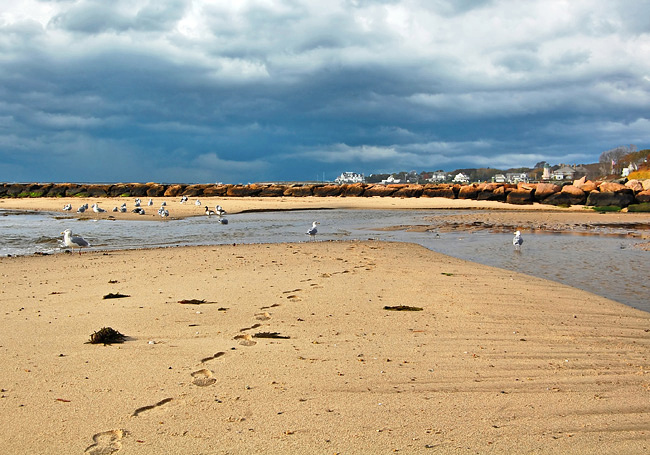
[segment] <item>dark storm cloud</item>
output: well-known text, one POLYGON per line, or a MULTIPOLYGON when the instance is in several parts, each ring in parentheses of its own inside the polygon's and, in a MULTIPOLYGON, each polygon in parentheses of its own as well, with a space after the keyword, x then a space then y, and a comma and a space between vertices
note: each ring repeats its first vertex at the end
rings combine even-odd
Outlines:
POLYGON ((0 15, 0 180, 183 181, 218 181, 235 182, 312 179, 324 173, 331 179, 343 171, 376 172, 486 166, 497 167, 531 166, 537 162, 594 162, 602 151, 629 142, 647 148, 650 81, 648 23, 649 2, 470 1, 348 0, 338 2, 241 0, 236 2, 164 1, 30 1, 11 6, 0 15))

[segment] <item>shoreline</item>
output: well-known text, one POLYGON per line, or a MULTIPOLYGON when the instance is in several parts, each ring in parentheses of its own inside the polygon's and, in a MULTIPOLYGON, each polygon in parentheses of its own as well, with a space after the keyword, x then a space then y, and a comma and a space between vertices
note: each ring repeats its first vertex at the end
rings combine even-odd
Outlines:
POLYGON ((642 453, 648 449, 650 314, 580 290, 549 281, 452 258, 413 244, 358 241, 279 244, 248 244, 130 250, 36 257, 0 258, 5 365, 0 374, 4 412, 0 418, 6 451, 44 453, 173 453, 310 452, 377 453, 396 450, 418 454, 432 448, 449 454, 469 450, 485 453, 533 452, 538 453, 642 453), (128 336, 124 343, 106 346, 85 344, 90 334, 107 325, 128 336), (386 311, 384 307, 404 304, 422 311, 386 311), (128 298, 104 300, 106 293, 122 293, 128 298), (205 300, 199 305, 180 304, 183 299, 205 300), (278 338, 257 337, 277 332, 278 338))

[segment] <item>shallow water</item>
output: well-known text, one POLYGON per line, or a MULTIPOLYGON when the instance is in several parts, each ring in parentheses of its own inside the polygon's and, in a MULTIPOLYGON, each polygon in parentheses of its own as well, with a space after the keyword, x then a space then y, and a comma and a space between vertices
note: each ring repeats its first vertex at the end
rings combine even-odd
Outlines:
MULTIPOLYGON (((592 292, 634 307, 650 312, 650 286, 647 278, 650 274, 650 253, 633 246, 641 241, 625 237, 557 234, 526 234, 521 251, 515 251, 511 244, 512 235, 485 231, 413 232, 402 230, 378 230, 385 227, 429 224, 424 219, 443 212, 433 210, 411 211, 389 210, 322 210, 311 211, 254 212, 228 216, 229 225, 218 224, 215 217, 196 217, 179 220, 141 221, 79 219, 69 214, 0 211, 0 256, 62 252, 60 232, 67 228, 87 239, 94 250, 127 249, 149 247, 243 243, 269 243, 311 241, 305 233, 314 219, 320 221, 317 240, 377 240, 414 242, 435 251, 459 258, 552 280, 592 292)), ((454 213, 447 210, 443 214, 454 213)))

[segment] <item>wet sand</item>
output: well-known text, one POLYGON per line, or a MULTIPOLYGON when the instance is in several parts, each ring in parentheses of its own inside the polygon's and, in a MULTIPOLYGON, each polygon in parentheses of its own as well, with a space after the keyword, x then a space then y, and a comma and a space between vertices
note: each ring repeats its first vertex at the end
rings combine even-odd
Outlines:
POLYGON ((0 373, 2 442, 6 453, 196 453, 555 453, 643 453, 648 451, 650 420, 650 315, 577 289, 440 255, 415 245, 372 242, 307 242, 298 244, 195 247, 0 258, 3 368, 0 373), (127 336, 125 343, 109 345, 86 344, 91 334, 108 325, 127 336), (414 306, 422 311, 388 311, 384 306, 414 306), (102 299, 111 292, 129 296, 117 299, 102 299), (194 299, 206 302, 199 304, 178 303, 194 299))
MULTIPOLYGON (((650 315, 587 292, 548 281, 451 258, 412 244, 369 242, 316 242, 289 244, 193 247, 0 258, 0 304, 3 332, 0 342, 4 362, 0 373, 1 439, 6 453, 152 454, 157 453, 350 453, 646 453, 650 445, 650 315), (127 336, 122 344, 86 344, 92 333, 109 326, 127 336), (384 308, 402 305, 422 311, 390 311, 384 308), (111 292, 129 297, 102 299, 111 292)), ((326 201, 240 201, 213 201, 230 210, 267 209, 275 203, 303 209, 326 201)), ((581 212, 559 211, 557 216, 582 224, 581 212)), ((510 223, 524 212, 488 213, 510 223)), ((359 199, 378 208, 395 202, 359 199)), ((524 216, 548 216, 537 205, 524 216)), ((40 209, 38 199, 16 208, 40 209)))

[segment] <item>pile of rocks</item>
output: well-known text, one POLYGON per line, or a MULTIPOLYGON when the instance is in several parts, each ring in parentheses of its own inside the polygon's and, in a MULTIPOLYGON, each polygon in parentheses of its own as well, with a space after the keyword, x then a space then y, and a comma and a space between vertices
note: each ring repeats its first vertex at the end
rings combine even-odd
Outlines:
POLYGON ((0 197, 161 197, 179 197, 183 195, 190 197, 304 197, 308 196, 323 197, 394 197, 399 198, 438 197, 480 200, 500 201, 512 204, 531 204, 535 202, 554 205, 614 206, 625 207, 631 204, 650 202, 650 179, 619 182, 592 182, 583 178, 570 184, 559 185, 551 183, 520 184, 484 183, 463 185, 455 184, 427 184, 423 185, 403 184, 384 185, 378 184, 251 184, 247 185, 128 183, 106 184, 5 183, 0 185, 0 197))

